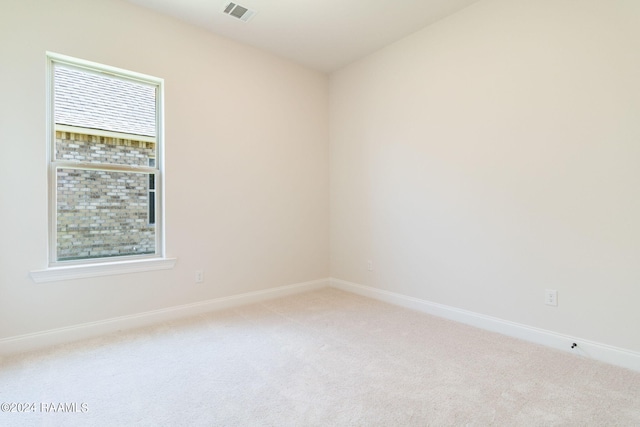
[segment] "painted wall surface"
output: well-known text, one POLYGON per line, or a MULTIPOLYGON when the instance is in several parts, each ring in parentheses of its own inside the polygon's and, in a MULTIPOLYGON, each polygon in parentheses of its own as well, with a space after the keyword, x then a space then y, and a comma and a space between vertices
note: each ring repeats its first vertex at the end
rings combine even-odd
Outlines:
POLYGON ((255 49, 225 39, 119 0, 3 0, 0 6, 0 144, 0 338, 19 335, 328 277, 329 273, 328 148, 328 76, 255 49), (166 228, 167 256, 179 258, 173 270, 35 284, 27 274, 47 266, 47 192, 45 110, 46 50, 159 77, 165 78, 166 228), (204 269, 205 284, 194 285, 194 270, 204 269))
POLYGON ((331 269, 333 277, 635 351, 640 351, 640 221, 640 2, 633 0, 484 0, 333 74, 330 81, 331 185, 331 269), (558 308, 544 305, 544 288, 558 290, 558 308), (367 260, 373 260, 373 272, 367 272, 367 260))

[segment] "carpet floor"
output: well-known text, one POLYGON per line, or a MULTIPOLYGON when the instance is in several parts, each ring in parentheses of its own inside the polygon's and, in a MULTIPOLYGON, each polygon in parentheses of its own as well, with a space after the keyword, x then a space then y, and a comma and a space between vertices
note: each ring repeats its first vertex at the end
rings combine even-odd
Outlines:
POLYGON ((0 402, 4 403, 0 419, 1 426, 459 426, 640 426, 640 373, 616 367, 329 288, 131 331, 126 331, 39 351, 3 358, 0 362, 0 402))

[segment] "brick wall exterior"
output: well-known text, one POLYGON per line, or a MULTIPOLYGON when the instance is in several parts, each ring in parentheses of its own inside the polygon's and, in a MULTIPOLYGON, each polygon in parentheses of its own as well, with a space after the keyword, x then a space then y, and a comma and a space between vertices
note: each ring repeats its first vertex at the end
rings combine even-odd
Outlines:
MULTIPOLYGON (((155 253, 155 226, 149 223, 149 175, 145 173, 131 173, 64 168, 57 171, 57 256, 59 260, 151 253, 155 253)), ((155 157, 155 143, 149 142, 67 132, 56 132, 56 157, 65 160, 147 166, 149 159, 155 157)))

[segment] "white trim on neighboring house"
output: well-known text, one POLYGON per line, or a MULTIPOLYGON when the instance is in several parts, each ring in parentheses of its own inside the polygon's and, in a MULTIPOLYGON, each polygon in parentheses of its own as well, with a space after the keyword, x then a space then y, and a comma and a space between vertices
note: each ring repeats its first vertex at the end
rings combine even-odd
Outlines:
POLYGON ((68 132, 73 133, 108 137, 113 138, 127 139, 130 140, 139 141, 156 143, 157 138, 143 135, 136 135, 123 133, 104 130, 59 124, 54 124, 55 128, 55 131, 68 132))

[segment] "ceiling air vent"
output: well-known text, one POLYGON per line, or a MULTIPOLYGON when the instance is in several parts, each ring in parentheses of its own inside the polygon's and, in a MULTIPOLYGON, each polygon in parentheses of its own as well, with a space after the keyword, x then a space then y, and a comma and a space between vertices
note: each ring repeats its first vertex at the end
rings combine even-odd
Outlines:
POLYGON ((235 3, 231 2, 226 5, 223 11, 223 13, 236 18, 244 22, 248 22, 256 13, 256 12, 235 3))

